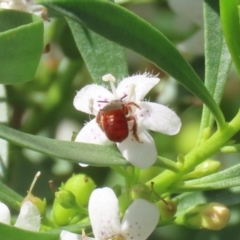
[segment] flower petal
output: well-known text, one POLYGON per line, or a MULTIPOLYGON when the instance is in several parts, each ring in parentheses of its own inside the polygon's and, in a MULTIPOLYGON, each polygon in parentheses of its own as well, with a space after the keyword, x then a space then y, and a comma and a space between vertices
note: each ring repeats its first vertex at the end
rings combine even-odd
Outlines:
POLYGON ((203 1, 201 0, 194 0, 196 1, 188 0, 169 0, 168 2, 170 7, 175 13, 193 23, 199 26, 203 26, 203 1))
MULTIPOLYGON (((65 230, 62 230, 60 236, 60 240, 85 240, 82 236, 65 230)), ((94 238, 92 238, 86 237, 86 240, 94 240, 94 238)))
POLYGON ((110 143, 110 142, 103 131, 100 128, 96 122, 96 118, 94 118, 83 127, 80 131, 76 137, 75 141, 78 142, 90 143, 94 144, 98 144, 100 145, 110 143))
POLYGON ((157 206, 145 200, 141 199, 136 199, 130 206, 125 213, 125 214, 122 221, 121 230, 121 234, 125 235, 125 239, 128 240, 136 239, 141 240, 146 240, 151 233, 152 233, 156 226, 159 220, 160 214, 158 209, 157 206))
POLYGON ((39 231, 40 227, 40 214, 38 208, 31 202, 29 201, 27 201, 23 203, 20 210, 20 213, 14 226, 15 226, 22 229, 33 231, 39 231))
POLYGON ((4 203, 0 202, 0 222, 6 224, 10 225, 8 224, 10 224, 11 216, 9 208, 4 203))
POLYGON ((200 56, 204 54, 204 30, 205 29, 201 28, 191 36, 182 42, 181 41, 178 45, 177 43, 177 47, 182 54, 189 58, 192 57, 196 56, 200 56), (198 46, 197 48, 195 47, 198 46))
POLYGON ((137 75, 130 77, 128 77, 119 82, 117 89, 117 93, 120 98, 124 96, 129 94, 129 85, 130 87, 133 83, 135 85, 134 94, 135 94, 133 98, 127 100, 135 101, 139 101, 142 100, 151 89, 158 83, 159 83, 160 79, 147 74, 146 72, 145 74, 141 75, 137 75))
POLYGON ((92 84, 84 87, 79 91, 78 90, 77 94, 74 99, 73 103, 75 108, 80 111, 90 114, 92 114, 97 115, 98 111, 106 105, 106 103, 102 103, 97 101, 104 101, 109 102, 114 99, 113 98, 113 94, 105 88, 96 84, 92 84))
POLYGON ((138 112, 138 121, 140 121, 147 129, 169 135, 174 135, 178 133, 181 127, 181 121, 177 114, 169 108, 163 105, 155 103, 149 102, 142 102, 139 104, 141 111, 138 112))
POLYGON ((88 211, 89 209, 89 214, 91 225, 92 225, 93 233, 96 239, 111 239, 112 236, 119 233, 120 231, 120 222, 119 213, 118 200, 115 194, 112 189, 105 187, 106 188, 97 189, 93 191, 90 197, 88 211))
POLYGON ((157 157, 157 152, 154 140, 151 136, 146 130, 142 130, 138 129, 138 133, 137 134, 139 138, 140 142, 136 141, 133 137, 131 133, 129 133, 129 135, 127 139, 120 143, 117 143, 117 145, 122 154, 125 159, 135 166, 140 167, 138 168, 144 169, 152 165, 156 161, 157 157))

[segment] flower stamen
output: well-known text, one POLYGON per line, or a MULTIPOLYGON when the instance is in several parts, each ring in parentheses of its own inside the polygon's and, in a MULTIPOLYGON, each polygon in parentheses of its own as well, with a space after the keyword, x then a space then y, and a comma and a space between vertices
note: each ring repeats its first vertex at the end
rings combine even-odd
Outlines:
POLYGON ((129 102, 131 98, 131 101, 135 101, 135 89, 136 85, 133 83, 129 85, 128 94, 127 94, 129 102))
POLYGON ((110 83, 111 89, 113 94, 115 98, 115 99, 119 99, 117 93, 116 88, 114 84, 116 80, 114 76, 111 74, 107 74, 103 76, 102 79, 103 81, 108 82, 110 83))

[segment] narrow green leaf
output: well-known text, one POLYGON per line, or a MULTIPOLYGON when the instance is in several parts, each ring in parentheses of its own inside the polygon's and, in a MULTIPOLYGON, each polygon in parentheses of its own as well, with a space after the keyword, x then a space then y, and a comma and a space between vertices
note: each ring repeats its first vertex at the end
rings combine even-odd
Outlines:
POLYGON ((182 190, 186 191, 203 190, 222 189, 236 186, 240 186, 240 164, 239 164, 220 172, 201 178, 184 182, 184 186, 182 184, 175 189, 182 191, 182 190))
POLYGON ((21 203, 23 199, 21 196, 11 189, 9 188, 1 182, 0 183, 0 201, 3 202, 10 207, 16 210, 20 210, 18 209, 20 208, 18 203, 21 203))
POLYGON ((43 49, 43 23, 42 19, 34 15, 23 12, 8 10, 0 10, 0 64, 0 83, 9 84, 19 83, 28 81, 32 80, 35 74, 43 49))
POLYGON ((33 232, 24 230, 11 226, 0 223, 0 231, 2 238, 2 239, 7 240, 15 240, 13 239, 20 240, 26 240, 30 239, 39 240, 59 240, 59 233, 55 233, 37 232, 33 232))
POLYGON ((239 0, 230 0, 232 1, 226 0, 220 0, 220 12, 222 24, 223 32, 230 52, 234 63, 236 68, 238 72, 239 75, 240 73, 240 58, 239 60, 240 52, 240 43, 239 45, 240 39, 240 28, 239 23, 238 8, 239 0))
POLYGON ((176 49, 172 43, 162 34, 148 23, 142 19, 120 6, 116 4, 107 1, 95 0, 43 0, 38 2, 81 24, 85 24, 85 26, 106 38, 135 51, 148 59, 167 72, 197 96, 206 104, 213 114, 218 122, 219 126, 224 127, 224 118, 221 111, 208 92, 200 79, 188 63, 176 49))
POLYGON ((103 166, 120 165, 124 165, 128 163, 126 161, 122 156, 118 150, 115 147, 107 145, 107 146, 88 144, 76 142, 56 140, 37 136, 24 133, 10 128, 2 125, 0 125, 0 137, 9 141, 21 147, 28 148, 47 155, 54 158, 58 158, 71 161, 77 163, 85 163, 89 164, 93 166, 103 166))
POLYGON ((102 80, 101 77, 106 74, 109 73, 113 74, 117 79, 121 79, 128 75, 128 70, 125 51, 122 47, 104 38, 88 29, 83 27, 78 23, 74 21, 67 17, 67 21, 71 29, 76 42, 78 48, 82 56, 93 79, 93 81, 99 84, 102 84, 102 80))
MULTIPOLYGON (((231 56, 228 50, 225 39, 222 32, 222 27, 220 19, 219 10, 219 1, 205 0, 204 3, 204 15, 205 47, 205 84, 208 90, 217 104, 219 104, 221 100, 223 92, 229 71, 231 63, 231 56)), ((200 137, 203 130, 207 127, 212 127, 213 122, 213 118, 211 113, 208 108, 204 105, 203 111, 200 132, 200 137)))
POLYGON ((217 190, 215 191, 200 192, 188 193, 184 193, 176 197, 174 200, 179 203, 178 206, 177 214, 175 215, 180 215, 187 211, 189 209, 199 204, 214 202, 218 202, 223 204, 227 206, 231 206, 239 204, 240 202, 239 194, 228 190, 217 190))
MULTIPOLYGON (((4 179, 6 176, 6 171, 8 164, 8 159, 9 149, 8 142, 4 140, 0 139, 0 179, 4 179)), ((7 124, 8 122, 8 111, 6 95, 6 90, 4 85, 2 84, 0 84, 0 124, 7 124)))

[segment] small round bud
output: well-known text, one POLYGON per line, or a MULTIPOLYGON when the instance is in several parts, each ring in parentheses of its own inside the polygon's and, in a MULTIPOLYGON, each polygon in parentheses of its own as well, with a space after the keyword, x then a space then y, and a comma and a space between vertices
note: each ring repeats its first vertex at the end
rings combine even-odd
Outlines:
POLYGON ((146 200, 150 200, 151 194, 151 190, 150 188, 143 184, 136 184, 138 185, 134 185, 131 189, 131 199, 134 200, 139 199, 137 198, 142 198, 146 200))
POLYGON ((81 206, 87 206, 91 192, 94 190, 95 186, 95 184, 91 178, 83 174, 76 174, 78 175, 74 175, 70 178, 68 180, 62 187, 62 189, 68 190, 72 192, 75 195, 77 204, 78 204, 81 206))
POLYGON ((77 205, 75 195, 71 192, 65 189, 63 189, 55 193, 55 196, 57 200, 63 208, 70 209, 68 208, 75 209, 73 208, 78 208, 77 205))
POLYGON ((219 230, 225 227, 227 224, 230 218, 230 212, 228 208, 222 204, 213 202, 214 203, 206 204, 202 204, 195 207, 186 213, 184 217, 186 226, 200 229, 203 228, 211 230, 219 230))
POLYGON ((63 226, 67 225, 71 222, 74 217, 78 215, 78 210, 74 209, 67 209, 61 206, 61 205, 56 198, 54 201, 54 202, 51 214, 53 220, 55 224, 59 226, 63 226))
POLYGON ((161 214, 160 218, 162 222, 168 221, 173 219, 175 215, 177 210, 177 206, 176 202, 175 202, 171 200, 161 200, 156 204, 159 209, 159 210, 161 214))

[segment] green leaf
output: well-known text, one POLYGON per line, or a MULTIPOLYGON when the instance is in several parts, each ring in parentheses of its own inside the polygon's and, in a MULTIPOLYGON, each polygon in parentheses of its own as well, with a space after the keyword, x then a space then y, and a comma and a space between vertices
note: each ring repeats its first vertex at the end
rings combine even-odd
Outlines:
POLYGON ((37 136, 24 133, 10 128, 2 125, 0 125, 0 137, 5 139, 21 147, 28 148, 47 155, 54 158, 58 158, 71 161, 77 163, 85 163, 89 164, 93 166, 101 166, 124 165, 128 163, 124 160, 121 154, 115 147, 107 145, 107 146, 88 144, 76 142, 56 140, 37 136))
MULTIPOLYGON (((8 143, 4 140, 0 139, 0 179, 4 179, 6 176, 6 171, 8 164, 8 160, 9 148, 8 143)), ((3 124, 7 124, 8 122, 8 109, 6 99, 6 90, 4 85, 2 84, 0 84, 0 123, 3 124)))
POLYGON ((104 38, 88 29, 83 27, 78 23, 74 21, 67 17, 67 21, 71 29, 76 42, 78 48, 80 52, 95 83, 102 84, 102 81, 101 77, 106 74, 109 73, 113 74, 117 79, 121 79, 128 75, 128 70, 125 51, 122 47, 104 38))
MULTIPOLYGON (((205 35, 205 84, 210 93, 217 104, 219 104, 222 98, 223 92, 229 71, 231 63, 231 56, 228 50, 225 39, 222 32, 222 27, 219 14, 219 1, 205 0, 204 5, 204 19, 205 27, 204 25, 205 35)), ((200 131, 200 137, 203 130, 207 127, 212 127, 213 122, 213 118, 211 113, 208 108, 204 105, 201 124, 200 131)))
POLYGON ((9 188, 1 182, 0 183, 0 201, 3 202, 10 207, 16 210, 20 210, 18 209, 20 208, 18 203, 21 203, 23 199, 21 196, 11 189, 9 188))
POLYGON ((240 201, 239 194, 228 190, 215 190, 217 191, 200 192, 188 193, 184 193, 174 198, 175 201, 179 203, 178 206, 177 214, 175 215, 180 215, 187 211, 189 209, 199 204, 214 202, 222 203, 223 204, 227 206, 232 206, 240 203, 240 201))
POLYGON ((35 240, 59 240, 59 233, 53 233, 37 232, 33 232, 24 230, 11 226, 0 223, 0 228, 1 236, 4 236, 3 240, 11 240, 15 239, 20 240, 34 239, 35 240))
POLYGON ((184 184, 179 185, 175 190, 186 191, 203 190, 222 189, 236 186, 240 186, 240 164, 239 164, 225 170, 205 177, 192 180, 188 181, 185 181, 184 184))
POLYGON ((220 12, 223 31, 228 47, 232 57, 233 61, 238 72, 239 75, 240 73, 240 58, 239 60, 240 52, 240 44, 239 46, 240 38, 240 30, 239 23, 238 8, 239 0, 230 0, 232 1, 226 0, 220 0, 220 12))
POLYGON ((142 19, 120 6, 111 2, 98 0, 55 0, 44 0, 38 2, 81 24, 101 35, 106 38, 132 50, 140 54, 148 59, 167 72, 203 101, 212 112, 220 126, 224 128, 224 118, 221 111, 208 92, 200 79, 188 63, 176 49, 172 43, 162 34, 148 23, 142 19))
POLYGON ((20 83, 32 80, 35 74, 43 49, 43 23, 42 19, 34 15, 23 12, 8 10, 0 10, 0 64, 1 62, 0 71, 0 83, 9 84, 20 83))

